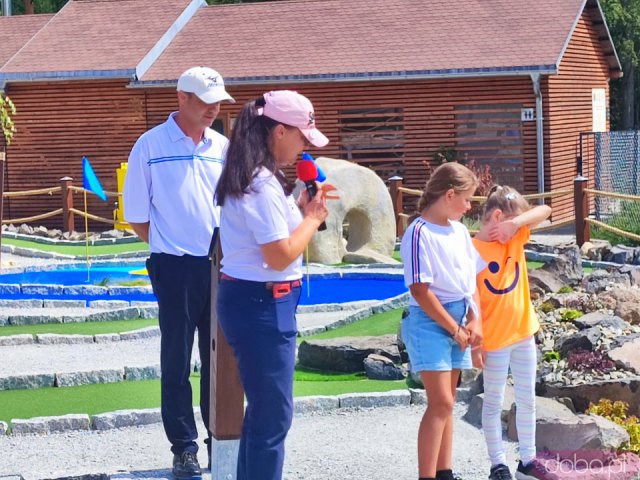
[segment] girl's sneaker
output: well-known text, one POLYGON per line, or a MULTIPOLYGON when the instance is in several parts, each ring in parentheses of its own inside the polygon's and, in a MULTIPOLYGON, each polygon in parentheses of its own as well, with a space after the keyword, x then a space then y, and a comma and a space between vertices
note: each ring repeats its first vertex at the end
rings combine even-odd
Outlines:
POLYGON ((526 465, 523 465, 522 461, 519 461, 515 476, 517 480, 559 480, 559 476, 550 471, 543 463, 536 459, 535 459, 526 465))
POLYGON ((499 464, 492 467, 490 471, 489 480, 514 480, 509 469, 505 464, 499 464))

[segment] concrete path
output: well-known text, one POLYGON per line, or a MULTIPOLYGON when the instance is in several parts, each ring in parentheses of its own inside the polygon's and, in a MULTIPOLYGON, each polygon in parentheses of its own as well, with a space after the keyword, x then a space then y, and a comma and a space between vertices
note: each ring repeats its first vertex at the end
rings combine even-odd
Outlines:
MULTIPOLYGON (((424 407, 412 406, 358 410, 350 410, 296 417, 288 439, 284 479, 289 480, 332 480, 363 479, 392 480, 417 478, 416 439, 417 431, 424 407)), ((167 469, 171 459, 168 444, 160 423, 148 426, 101 432, 79 432, 42 436, 0 437, 0 475, 21 474, 25 480, 52 479, 75 475, 122 473, 115 478, 140 478, 173 479, 167 469)), ((455 409, 454 466, 464 479, 475 480, 486 478, 489 468, 482 432, 461 419, 466 409, 466 404, 457 404, 455 409)), ((515 461, 515 445, 507 442, 506 449, 511 466, 515 461)), ((202 464, 206 462, 206 452, 201 448, 199 455, 202 464)))

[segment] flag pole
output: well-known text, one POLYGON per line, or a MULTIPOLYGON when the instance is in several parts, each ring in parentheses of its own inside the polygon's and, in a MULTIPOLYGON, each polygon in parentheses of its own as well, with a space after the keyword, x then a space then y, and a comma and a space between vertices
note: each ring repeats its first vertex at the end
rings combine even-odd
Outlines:
POLYGON ((88 218, 87 213, 88 215, 87 204, 87 190, 85 189, 83 190, 84 196, 84 208, 85 230, 85 250, 87 269, 87 282, 91 281, 90 280, 90 271, 89 250, 89 239, 88 222, 88 218))

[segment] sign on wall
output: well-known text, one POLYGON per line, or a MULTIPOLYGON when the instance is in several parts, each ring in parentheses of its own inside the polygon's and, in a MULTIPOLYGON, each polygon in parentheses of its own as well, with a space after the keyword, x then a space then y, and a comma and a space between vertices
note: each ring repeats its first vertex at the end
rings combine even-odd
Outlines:
POLYGON ((606 132, 606 92, 604 88, 594 88, 592 91, 592 132, 606 132))

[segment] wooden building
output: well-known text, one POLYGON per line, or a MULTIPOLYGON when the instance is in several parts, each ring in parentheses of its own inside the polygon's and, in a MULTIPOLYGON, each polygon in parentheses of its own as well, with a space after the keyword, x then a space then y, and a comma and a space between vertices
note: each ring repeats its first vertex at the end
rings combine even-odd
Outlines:
MULTIPOLYGON (((435 152, 454 148, 462 158, 489 165, 495 178, 530 193, 568 187, 576 173, 576 149, 580 132, 608 127, 609 80, 621 76, 621 68, 597 0, 466 0, 462 3, 445 0, 294 0, 269 3, 205 6, 203 0, 151 0, 72 0, 8 58, 0 53, 0 84, 17 105, 17 136, 8 151, 8 190, 53 186, 65 174, 79 179, 82 155, 89 156, 106 189, 115 189, 115 168, 125 161, 135 139, 145 130, 161 122, 176 108, 175 84, 181 72, 194 65, 208 65, 221 72, 237 105, 223 105, 217 127, 227 133, 243 103, 266 91, 281 88, 296 89, 313 100, 319 127, 332 140, 322 154, 351 160, 375 169, 383 179, 400 174, 408 186, 422 188, 435 152)), ((34 199, 6 201, 5 218, 30 215, 58 207, 58 199, 34 199)), ((554 219, 562 220, 573 215, 571 197, 553 200, 554 219)), ((92 199, 91 210, 108 217, 113 206, 92 199)), ((20 16, 0 22, 0 30, 20 16)))

